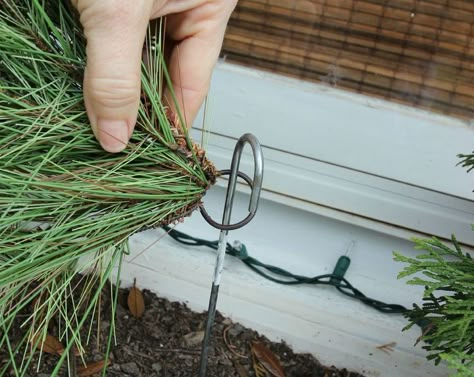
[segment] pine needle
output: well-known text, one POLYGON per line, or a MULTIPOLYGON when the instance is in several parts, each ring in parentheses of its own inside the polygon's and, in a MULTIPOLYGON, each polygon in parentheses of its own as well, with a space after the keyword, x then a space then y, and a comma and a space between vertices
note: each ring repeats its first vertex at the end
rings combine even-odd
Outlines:
MULTIPOLYGON (((149 28, 145 46, 146 62, 142 67, 142 95, 136 130, 124 153, 110 154, 103 151, 91 132, 83 102, 82 81, 85 64, 85 41, 77 15, 67 1, 45 0, 0 0, 0 333, 0 349, 7 350, 8 363, 0 368, 0 376, 9 369, 19 376, 26 371, 32 360, 31 340, 46 336, 49 323, 54 319, 59 323, 59 338, 69 349, 74 344, 83 349, 79 332, 84 324, 92 321, 102 289, 109 279, 113 265, 119 262, 126 251, 128 238, 134 233, 169 223, 190 213, 199 206, 202 197, 215 179, 215 170, 202 151, 191 142, 180 114, 173 118, 159 95, 163 84, 172 89, 162 53, 162 23, 155 24, 149 28), (22 342, 12 344, 10 336, 19 314, 29 314, 22 324, 25 335, 22 342), (86 275, 83 284, 76 284, 78 274, 86 275)), ((66 350, 52 376, 56 376, 67 354, 66 350)))

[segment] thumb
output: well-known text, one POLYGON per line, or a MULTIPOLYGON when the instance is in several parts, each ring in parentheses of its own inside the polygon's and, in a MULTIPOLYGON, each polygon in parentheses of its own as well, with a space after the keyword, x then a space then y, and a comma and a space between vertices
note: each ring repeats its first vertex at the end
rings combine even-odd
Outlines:
POLYGON ((140 95, 140 69, 143 44, 151 10, 152 1, 122 0, 103 0, 99 1, 91 0, 78 1, 76 5, 81 15, 81 21, 87 41, 87 65, 84 78, 84 99, 88 115, 94 134, 104 149, 110 152, 119 152, 125 148, 134 128, 136 122, 140 95))

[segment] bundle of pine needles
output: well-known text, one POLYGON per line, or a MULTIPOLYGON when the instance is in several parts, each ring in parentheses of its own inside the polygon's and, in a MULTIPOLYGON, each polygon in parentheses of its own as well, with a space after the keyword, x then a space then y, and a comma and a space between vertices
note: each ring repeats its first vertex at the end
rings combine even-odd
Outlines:
MULTIPOLYGON (((66 352, 73 344, 81 350, 83 346, 78 331, 95 316, 101 290, 108 282, 113 266, 120 264, 123 253, 127 251, 127 240, 131 235, 144 229, 169 223, 188 214, 199 206, 201 198, 215 179, 214 168, 188 136, 184 122, 170 119, 169 112, 160 95, 163 85, 171 86, 164 62, 162 28, 160 24, 150 27, 144 49, 147 63, 142 69, 142 97, 136 130, 124 154, 109 154, 103 151, 91 132, 83 102, 82 80, 85 63, 85 42, 77 15, 66 0, 0 0, 0 348, 9 354, 9 363, 0 366, 0 377, 10 370, 20 377, 28 369, 35 348, 41 348, 48 331, 48 325, 54 317, 60 331, 58 336, 66 345, 66 352), (23 342, 11 342, 10 335, 15 318, 24 313, 30 313, 22 318, 23 342), (79 273, 83 284, 74 284, 79 273)), ((64 352, 52 376, 56 374, 69 353, 64 352)))

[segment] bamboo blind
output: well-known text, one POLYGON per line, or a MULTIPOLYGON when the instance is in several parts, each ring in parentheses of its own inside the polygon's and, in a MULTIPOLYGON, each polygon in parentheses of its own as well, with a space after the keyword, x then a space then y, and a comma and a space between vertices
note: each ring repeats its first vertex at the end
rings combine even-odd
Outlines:
POLYGON ((223 55, 233 61, 308 80, 325 83, 332 86, 382 98, 470 120, 474 118, 474 0, 240 0, 230 20, 223 47, 223 55))

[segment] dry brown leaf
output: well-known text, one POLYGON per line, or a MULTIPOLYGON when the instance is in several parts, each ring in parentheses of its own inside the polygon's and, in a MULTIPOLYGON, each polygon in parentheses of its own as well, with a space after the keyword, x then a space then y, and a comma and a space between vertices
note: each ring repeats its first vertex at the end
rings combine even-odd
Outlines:
POLYGON ((194 347, 202 343, 205 333, 202 329, 201 331, 192 332, 187 334, 183 337, 185 343, 187 347, 194 347))
POLYGON ((135 318, 139 318, 143 315, 145 308, 144 298, 142 292, 137 288, 136 287, 134 282, 134 286, 130 289, 127 301, 128 307, 131 313, 135 318))
POLYGON ((78 357, 82 355, 81 351, 79 349, 76 345, 75 343, 73 346, 73 352, 74 356, 78 357))
POLYGON ((253 366, 255 374, 256 377, 269 377, 269 372, 263 367, 261 363, 260 364, 254 355, 253 360, 253 366))
POLYGON ((234 360, 233 363, 234 368, 237 373, 239 376, 240 377, 249 377, 249 376, 246 370, 238 361, 234 360))
POLYGON ((35 345, 37 344, 37 349, 41 350, 46 353, 52 354, 56 354, 61 355, 64 351, 64 347, 62 343, 55 337, 51 335, 47 334, 43 342, 42 340, 42 336, 40 335, 32 339, 32 344, 35 345))
POLYGON ((78 377, 82 377, 91 376, 100 372, 104 369, 102 368, 109 366, 110 362, 110 360, 103 360, 103 359, 96 362, 88 364, 87 366, 78 368, 77 371, 77 375, 78 377))
MULTIPOLYGON (((254 357, 265 369, 267 371, 274 377, 286 377, 282 367, 280 362, 277 356, 263 344, 258 342, 254 342, 252 346, 252 353, 254 357)), ((254 363, 254 370, 255 368, 255 361, 254 363)))

